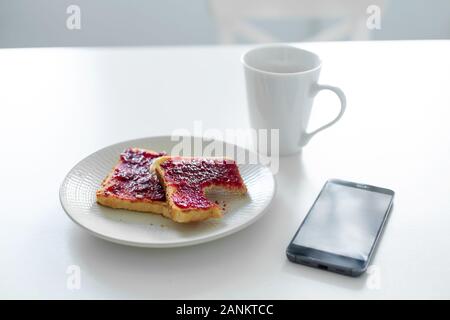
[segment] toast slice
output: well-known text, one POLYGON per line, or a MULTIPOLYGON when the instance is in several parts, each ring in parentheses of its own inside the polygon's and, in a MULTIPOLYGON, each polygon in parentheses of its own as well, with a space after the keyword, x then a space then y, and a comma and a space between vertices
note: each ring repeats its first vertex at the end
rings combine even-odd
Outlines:
POLYGON ((159 157, 165 155, 165 153, 159 153, 149 150, 137 148, 128 148, 121 153, 119 161, 102 183, 100 188, 96 191, 96 199, 99 204, 110 207, 150 213, 154 213, 168 216, 168 208, 164 189, 155 173, 150 170, 150 166, 153 161, 159 157))
POLYGON ((223 190, 239 194, 245 194, 247 190, 236 163, 234 160, 222 158, 202 158, 180 157, 163 156, 155 160, 152 165, 161 182, 164 187, 167 201, 169 214, 172 220, 183 223, 205 220, 211 218, 219 218, 223 216, 223 212, 219 205, 207 199, 206 193, 215 189, 223 190))

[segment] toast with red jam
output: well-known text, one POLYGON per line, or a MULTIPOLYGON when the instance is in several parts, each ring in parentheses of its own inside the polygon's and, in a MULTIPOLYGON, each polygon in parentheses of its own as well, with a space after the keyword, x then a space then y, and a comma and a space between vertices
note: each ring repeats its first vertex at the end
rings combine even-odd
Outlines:
POLYGON ((206 197, 206 193, 217 189, 240 194, 246 194, 247 190, 236 163, 234 160, 222 158, 206 158, 162 156, 154 161, 152 165, 165 189, 165 194, 168 207, 168 214, 173 221, 184 223, 205 220, 211 218, 219 218, 223 216, 223 211, 217 203, 211 201, 206 197))
POLYGON ((137 148, 128 148, 121 153, 119 161, 102 183, 100 188, 96 191, 96 199, 99 204, 113 208, 117 208, 150 213, 154 213, 168 216, 168 208, 164 189, 155 173, 150 170, 150 166, 154 160, 166 154, 160 153, 149 150, 137 148))

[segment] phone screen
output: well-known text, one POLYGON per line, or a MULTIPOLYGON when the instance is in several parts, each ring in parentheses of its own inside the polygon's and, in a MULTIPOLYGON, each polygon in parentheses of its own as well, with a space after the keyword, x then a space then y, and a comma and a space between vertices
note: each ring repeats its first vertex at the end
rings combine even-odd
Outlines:
POLYGON ((320 195, 311 209, 292 243, 297 245, 364 261, 368 260, 373 245, 391 205, 393 195, 348 185, 328 182, 324 187, 320 195))

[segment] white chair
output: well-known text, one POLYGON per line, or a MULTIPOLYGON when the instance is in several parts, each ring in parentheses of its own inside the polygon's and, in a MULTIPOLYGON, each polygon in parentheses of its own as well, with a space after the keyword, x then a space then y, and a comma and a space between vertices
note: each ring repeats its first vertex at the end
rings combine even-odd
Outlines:
POLYGON ((226 44, 236 43, 238 39, 243 38, 255 43, 278 42, 277 38, 268 32, 260 28, 249 20, 279 20, 295 18, 304 18, 318 25, 316 33, 305 39, 298 39, 298 41, 354 40, 366 40, 370 38, 370 30, 365 26, 368 17, 367 8, 371 5, 379 6, 381 10, 385 9, 385 0, 379 0, 266 0, 209 0, 209 6, 211 14, 217 22, 220 43, 226 44), (338 22, 326 28, 320 28, 320 22, 325 20, 337 20, 338 22))

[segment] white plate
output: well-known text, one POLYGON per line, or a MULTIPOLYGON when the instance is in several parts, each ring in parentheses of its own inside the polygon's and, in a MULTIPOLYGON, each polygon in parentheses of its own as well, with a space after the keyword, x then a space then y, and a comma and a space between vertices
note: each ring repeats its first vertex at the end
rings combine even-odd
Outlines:
MULTIPOLYGON (((114 242, 126 245, 146 247, 173 247, 193 245, 217 239, 231 234, 248 226, 257 220, 264 212, 270 203, 275 193, 275 184, 273 176, 269 168, 259 164, 239 164, 239 168, 248 190, 248 196, 221 195, 220 199, 225 201, 226 205, 224 217, 191 224, 180 224, 158 215, 108 208, 97 204, 95 194, 101 182, 116 163, 121 152, 128 147, 138 147, 169 152, 177 142, 171 141, 171 136, 160 136, 128 141, 116 144, 97 151, 80 162, 68 173, 60 189, 60 198, 62 206, 69 217, 76 223, 98 237, 114 242)), ((227 145, 235 150, 249 154, 249 151, 233 145, 227 145)), ((193 143, 199 142, 204 143, 203 139, 191 137, 193 143)))

